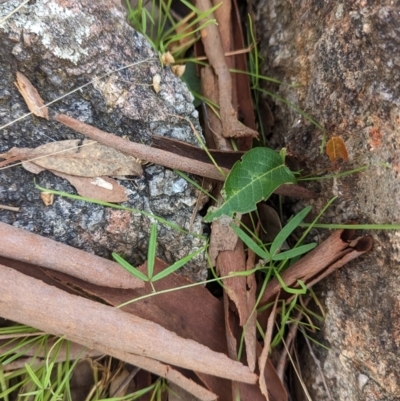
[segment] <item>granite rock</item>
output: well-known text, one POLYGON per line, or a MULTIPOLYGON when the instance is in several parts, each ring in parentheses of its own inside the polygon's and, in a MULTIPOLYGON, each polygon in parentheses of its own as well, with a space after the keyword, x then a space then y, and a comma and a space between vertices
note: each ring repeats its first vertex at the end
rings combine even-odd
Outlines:
MULTIPOLYGON (((315 213, 333 194, 339 197, 322 219, 328 223, 345 223, 351 220, 361 223, 400 223, 400 187, 399 183, 400 159, 400 58, 398 50, 400 45, 400 9, 398 3, 386 0, 380 2, 360 1, 334 2, 277 0, 267 1, 259 0, 256 5, 263 73, 284 82, 280 85, 269 85, 265 87, 299 107, 326 129, 327 137, 340 136, 344 141, 350 157, 348 162, 332 165, 326 155, 320 152, 323 133, 294 109, 281 102, 269 100, 276 119, 272 134, 268 139, 271 146, 278 148, 286 146, 298 168, 315 175, 320 171, 337 172, 368 165, 366 172, 311 184, 326 198, 313 202, 315 213)), ((398 231, 377 231, 372 233, 375 240, 374 251, 341 269, 315 288, 328 314, 317 339, 327 346, 328 350, 313 346, 319 360, 332 398, 326 392, 317 367, 305 346, 302 352, 303 360, 301 371, 313 400, 400 400, 399 317, 400 287, 400 235, 398 231)), ((296 208, 304 207, 304 203, 297 203, 296 208)))
MULTIPOLYGON (((0 153, 15 147, 35 147, 49 142, 83 137, 53 121, 48 121, 31 116, 15 121, 29 111, 14 85, 16 71, 20 71, 33 83, 45 102, 56 101, 50 107, 53 112, 63 113, 108 132, 145 144, 151 144, 151 134, 163 135, 198 145, 189 124, 175 115, 189 119, 200 133, 197 112, 192 103, 192 96, 183 82, 160 64, 159 57, 152 49, 148 42, 127 23, 125 12, 118 1, 40 0, 27 4, 0 24, 0 153), (157 94, 151 85, 155 73, 161 76, 161 90, 157 94), (82 85, 87 85, 61 99, 59 98, 82 85), (115 74, 103 75, 119 69, 115 74)), ((146 259, 151 219, 142 214, 119 210, 57 196, 52 206, 44 207, 34 183, 34 175, 18 166, 0 171, 0 191, 2 204, 21 207, 20 213, 0 210, 0 220, 10 224, 108 258, 111 251, 116 251, 136 266, 146 259)), ((188 230, 198 194, 197 190, 174 173, 160 166, 144 166, 144 177, 118 181, 126 188, 129 200, 122 205, 157 215, 188 230)), ((183 234, 167 226, 159 224, 158 237, 158 255, 169 264, 204 246, 205 240, 199 237, 203 230, 202 218, 196 214, 191 230, 193 234, 183 234)), ((71 193, 76 193, 69 183, 47 171, 36 176, 36 182, 41 186, 71 193)), ((197 281, 205 278, 206 272, 205 256, 201 254, 183 269, 184 274, 197 281)), ((19 5, 20 1, 13 0, 0 4, 0 21, 19 5)))

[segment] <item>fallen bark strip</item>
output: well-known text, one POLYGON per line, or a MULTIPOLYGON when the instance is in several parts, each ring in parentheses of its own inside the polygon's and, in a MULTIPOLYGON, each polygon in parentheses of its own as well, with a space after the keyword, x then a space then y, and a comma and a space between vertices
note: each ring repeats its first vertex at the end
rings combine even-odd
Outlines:
MULTIPOLYGON (((224 137, 232 137, 236 138, 243 137, 258 137, 257 131, 251 129, 240 123, 237 118, 237 114, 232 105, 232 82, 229 70, 225 58, 224 51, 222 46, 220 34, 217 26, 211 23, 201 30, 201 34, 202 40, 207 57, 218 78, 219 103, 224 137)), ((202 12, 208 12, 212 7, 210 0, 196 0, 196 8, 202 12)), ((202 20, 202 24, 207 22, 207 20, 202 20)), ((213 18, 212 13, 208 18, 213 18)))
POLYGON ((143 369, 166 379, 176 384, 202 401, 213 401, 218 399, 218 396, 210 391, 191 380, 187 378, 181 373, 175 369, 158 361, 148 358, 116 351, 113 351, 113 353, 109 355, 132 364, 143 369))
POLYGON ((49 286, 38 280, 33 279, 5 266, 0 265, 0 316, 37 328, 45 332, 59 336, 63 336, 67 339, 111 355, 125 353, 154 359, 184 368, 234 380, 250 383, 256 383, 257 376, 239 362, 231 360, 224 354, 213 352, 208 348, 191 340, 184 339, 154 323, 150 322, 117 309, 69 294, 54 287, 49 286))
MULTIPOLYGON (((173 153, 165 151, 141 144, 127 141, 113 134, 108 133, 90 125, 86 124, 64 114, 59 114, 54 119, 59 122, 80 133, 104 145, 109 146, 124 153, 146 161, 164 166, 169 168, 181 170, 201 176, 217 180, 224 181, 225 179, 214 165, 207 163, 197 161, 186 157, 175 155, 173 153)), ((228 169, 221 168, 228 174, 228 169)))
MULTIPOLYGON (((297 281, 301 280, 309 287, 315 284, 332 272, 357 257, 367 252, 372 248, 373 241, 371 236, 359 237, 353 240, 350 239, 354 234, 354 230, 337 230, 328 239, 286 270, 280 275, 282 279, 288 287, 298 287, 297 281)), ((285 293, 276 277, 267 284, 267 286, 259 305, 259 307, 272 302, 278 292, 285 293)))
MULTIPOLYGON (((196 286, 191 288, 181 289, 172 293, 160 293, 147 299, 146 302, 141 301, 128 304, 120 310, 154 322, 184 338, 193 340, 206 346, 216 352, 227 353, 223 321, 222 303, 216 298, 203 286, 196 286)), ((146 281, 144 288, 127 290, 99 287, 81 280, 56 272, 49 272, 52 277, 56 277, 58 282, 70 285, 76 289, 80 289, 96 299, 101 299, 109 305, 117 306, 130 300, 152 293, 151 285, 146 281)), ((221 400, 230 400, 230 381, 202 373, 195 372, 205 386, 219 396, 221 400)), ((155 283, 156 290, 159 292, 164 290, 186 286, 193 283, 185 277, 173 273, 155 283)), ((154 275, 169 266, 156 257, 154 269, 154 275)), ((147 273, 147 265, 138 268, 143 273, 147 273)), ((256 397, 242 398, 243 401, 254 401, 256 397)))
POLYGON ((0 222, 0 255, 12 259, 44 267, 62 272, 101 286, 117 288, 142 288, 144 283, 130 274, 118 264, 108 260, 58 242, 0 222))

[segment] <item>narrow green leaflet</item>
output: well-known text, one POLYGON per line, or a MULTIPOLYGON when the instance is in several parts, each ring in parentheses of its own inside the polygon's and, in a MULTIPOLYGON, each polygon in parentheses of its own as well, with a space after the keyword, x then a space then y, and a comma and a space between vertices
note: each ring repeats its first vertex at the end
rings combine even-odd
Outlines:
POLYGON ((236 224, 232 224, 230 225, 233 230, 244 243, 255 253, 266 261, 269 261, 271 258, 269 252, 265 249, 263 249, 250 237, 240 228, 235 225, 236 224))
POLYGON ((112 255, 115 261, 128 271, 130 273, 139 279, 146 282, 149 281, 149 278, 137 269, 131 265, 120 256, 117 253, 113 252, 112 255))
POLYGON ((225 202, 216 210, 210 210, 205 217, 205 221, 209 222, 223 215, 232 216, 234 212, 247 213, 256 209, 256 204, 262 200, 267 199, 277 188, 283 184, 295 183, 296 179, 292 172, 285 166, 281 156, 271 149, 261 147, 252 149, 243 156, 241 161, 236 162, 226 180, 223 193, 225 202))
POLYGON ((291 259, 298 256, 308 252, 315 248, 317 244, 315 243, 311 243, 309 244, 303 245, 275 255, 272 258, 273 261, 280 261, 286 259, 291 259))
POLYGON ((163 278, 174 272, 194 258, 196 256, 202 252, 204 252, 205 248, 203 247, 198 250, 192 253, 177 261, 173 264, 155 275, 152 279, 153 283, 154 282, 163 278))
MULTIPOLYGON (((312 209, 311 206, 308 206, 291 219, 282 229, 278 234, 271 245, 270 252, 273 257, 277 253, 282 245, 285 241, 298 226, 312 209)), ((278 260, 277 258, 273 260, 278 260)))

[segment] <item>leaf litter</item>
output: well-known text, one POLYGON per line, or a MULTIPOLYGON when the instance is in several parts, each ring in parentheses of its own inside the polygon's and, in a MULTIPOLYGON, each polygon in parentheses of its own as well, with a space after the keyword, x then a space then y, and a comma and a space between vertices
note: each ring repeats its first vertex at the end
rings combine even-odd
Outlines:
MULTIPOLYGON (((213 321, 221 323, 225 320, 226 329, 230 344, 230 356, 236 359, 238 329, 247 322, 255 302, 254 282, 244 277, 225 279, 224 284, 229 284, 225 297, 225 303, 224 312, 221 309, 221 305, 218 301, 218 306, 209 304, 209 311, 213 316, 204 320, 203 313, 196 312, 191 300, 192 294, 183 299, 159 295, 150 299, 158 301, 158 305, 139 303, 129 305, 124 310, 130 309, 131 305, 147 307, 145 319, 153 313, 151 321, 160 320, 161 325, 165 327, 173 321, 172 331, 186 338, 194 338, 201 344, 208 343, 204 336, 209 336, 212 340, 214 345, 225 354, 227 353, 224 333, 220 332, 224 338, 218 338, 210 329, 204 330, 213 321), (239 315, 238 321, 235 311, 230 310, 228 297, 234 301, 239 315), (154 314, 161 305, 165 308, 156 318, 154 314), (182 324, 181 315, 185 312, 187 308, 186 323, 182 324), (167 299, 176 303, 174 304, 168 303, 167 299), (225 318, 221 317, 221 312, 225 314, 225 318), (191 307, 182 308, 183 305, 191 307), (196 338, 196 333, 201 335, 196 338)), ((180 354, 182 344, 175 337, 158 349, 154 355, 155 361, 150 361, 145 355, 133 355, 131 345, 126 349, 111 348, 117 344, 109 344, 106 337, 100 335, 97 344, 97 348, 128 362, 133 363, 161 376, 166 377, 178 384, 189 389, 203 399, 215 399, 214 395, 219 393, 221 401, 231 399, 229 391, 233 390, 235 395, 240 393, 244 401, 263 399, 257 386, 240 383, 245 377, 248 383, 252 382, 256 376, 250 376, 251 370, 241 370, 242 373, 234 378, 235 372, 228 372, 234 368, 225 366, 226 372, 222 374, 237 381, 231 389, 218 379, 210 377, 209 373, 216 373, 216 364, 221 362, 214 359, 214 366, 212 366, 212 354, 201 355, 204 349, 198 353, 194 352, 190 347, 182 354, 184 361, 176 359, 176 356, 166 353, 163 348, 176 344, 179 349, 175 353, 180 354), (201 392, 201 388, 192 387, 186 378, 169 366, 157 361, 166 359, 170 362, 186 368, 194 369, 204 384, 214 391, 214 394, 201 392), (202 363, 198 364, 200 356, 202 356, 202 363)), ((222 122, 213 131, 219 150, 229 148, 229 144, 224 139, 231 136, 239 138, 242 145, 242 150, 248 150, 252 138, 258 136, 251 121, 252 117, 250 115, 246 126, 242 125, 237 119, 236 99, 240 99, 233 86, 223 54, 229 44, 226 38, 232 28, 226 27, 219 33, 213 28, 206 30, 206 34, 202 36, 210 63, 218 73, 214 78, 220 93, 216 97, 220 101, 222 122)), ((50 144, 48 148, 44 145, 35 149, 23 149, 10 151, 6 158, 14 160, 20 158, 25 160, 35 158, 25 165, 34 170, 46 169, 65 177, 69 175, 82 179, 90 179, 92 185, 108 190, 114 183, 107 178, 108 175, 125 175, 120 172, 114 173, 118 166, 112 165, 113 172, 111 174, 104 166, 101 159, 107 160, 106 164, 112 163, 116 156, 107 158, 107 154, 97 151, 96 155, 89 151, 76 150, 58 158, 53 155, 47 155, 48 152, 65 152, 65 145, 50 144), (50 145, 62 147, 57 150, 52 149, 50 145), (95 178, 97 182, 93 184, 95 178)), ((229 182, 225 186, 225 202, 217 212, 209 213, 207 218, 209 221, 224 214, 232 215, 236 206, 244 213, 254 210, 257 202, 267 197, 281 184, 295 182, 294 178, 281 161, 271 164, 269 159, 254 156, 259 151, 255 150, 253 156, 256 163, 263 165, 267 164, 271 175, 277 170, 280 177, 279 184, 274 188, 269 185, 263 185, 260 177, 265 173, 260 170, 257 174, 248 176, 246 155, 234 170, 229 182), (251 193, 252 205, 250 209, 241 207, 246 193, 240 189, 245 175, 251 193)), ((313 257, 318 257, 323 254, 329 259, 326 265, 313 265, 312 273, 302 275, 298 266, 294 265, 284 279, 286 285, 294 285, 300 277, 312 285, 327 274, 353 258, 367 251, 370 247, 370 242, 357 239, 340 246, 327 255, 324 247, 313 250, 313 257), (340 259, 336 264, 331 261, 340 259)), ((243 262, 246 260, 245 251, 242 244, 230 230, 228 234, 231 239, 227 250, 223 245, 214 252, 217 266, 223 267, 221 271, 228 273, 235 271, 251 270, 254 265, 254 261, 248 264, 243 262), (233 241, 237 244, 232 247, 233 241)), ((265 373, 260 381, 262 394, 266 397, 276 401, 287 401, 287 394, 277 375, 274 367, 266 352, 267 345, 259 362, 261 362, 260 371, 265 373)), ((44 106, 42 100, 36 90, 32 90, 29 82, 22 74, 18 73, 16 84, 24 98, 31 112, 40 117, 48 118, 47 110, 44 106)), ((84 280, 64 277, 67 286, 72 284, 78 287, 86 287, 84 291, 99 298, 107 298, 107 302, 115 305, 124 302, 121 297, 121 290, 108 289, 114 294, 105 296, 101 290, 94 290, 93 285, 84 280)), ((2 279, 0 283, 9 282, 11 287, 16 281, 30 289, 38 287, 39 292, 34 296, 45 293, 49 293, 54 290, 32 282, 25 282, 25 277, 18 276, 18 280, 7 270, 1 268, 2 279)), ((255 356, 261 354, 260 343, 254 343, 255 335, 251 335, 245 339, 247 347, 249 367, 254 370, 255 356)), ((339 158, 347 160, 347 150, 342 148, 339 141, 333 140, 327 149, 327 154, 334 163, 339 158)), ((46 320, 36 320, 36 316, 26 315, 20 319, 28 324, 31 323, 50 332, 64 323, 58 321, 49 326, 46 320)), ((262 300, 264 303, 272 297, 279 297, 281 290, 281 283, 276 280, 271 283, 262 300)), ((142 335, 138 340, 155 337, 150 321, 146 320, 142 335)), ((103 320, 99 318, 101 325, 97 329, 82 331, 79 343, 86 343, 84 338, 89 333, 99 333, 105 328, 103 320)), ((121 333, 125 329, 119 318, 107 322, 106 327, 120 327, 121 333)), ((169 288, 176 288, 179 276, 173 274, 162 281, 170 279, 169 288)), ((60 301, 57 312, 70 302, 63 302, 63 294, 59 294, 61 298, 57 297, 49 297, 60 301)), ((196 5, 199 9, 207 8, 209 2, 205 0, 198 0, 196 5)), ((87 323, 97 324, 89 319, 93 316, 88 315, 86 321, 80 321, 78 327, 87 323)), ((203 306, 205 295, 204 291, 198 301, 203 306)), ((131 316, 138 316, 141 312, 131 310, 131 316)), ((53 273, 52 274, 62 280, 63 273, 53 273)), ((74 333, 70 333, 67 326, 64 331, 68 333, 74 340, 74 333)), ((14 297, 12 301, 19 305, 20 299, 14 297)), ((57 119, 64 124, 67 116, 57 119)), ((226 232, 222 229, 218 236, 223 236, 226 232)), ((250 331, 253 332, 255 322, 252 322, 250 331)), ((136 169, 136 174, 131 172, 127 175, 140 175, 136 169)), ((82 310, 82 305, 76 305, 77 309, 82 310)), ((25 313, 16 306, 21 315, 25 313)), ((108 315, 103 311, 102 319, 108 315)), ((268 338, 272 330, 268 328, 268 338)), ((92 336, 87 343, 92 344, 92 336)), ((271 155, 273 160, 277 161, 275 156, 271 155)), ((2 314, 7 314, 8 310, 4 310, 2 314)), ((2 290, 8 291, 7 285, 2 290)), ((186 294, 183 290, 178 294, 186 294)), ((146 349, 155 346, 151 344, 146 349)), ((244 85, 246 80, 241 80, 244 85)), ((72 302, 79 301, 75 298, 72 302)), ((76 121, 71 124, 77 125, 76 121)), ((248 251, 249 257, 252 252, 248 251)), ((226 230, 230 229, 226 225, 226 230)), ((147 288, 147 293, 151 290, 147 288)))
POLYGON ((22 164, 25 169, 35 174, 47 170, 58 176, 68 180, 76 189, 81 196, 108 202, 123 202, 128 199, 124 188, 108 176, 141 176, 143 171, 141 166, 134 157, 126 155, 110 147, 86 139, 82 140, 68 140, 53 142, 39 146, 35 149, 23 148, 13 148, 0 156, 5 159, 13 159, 26 160, 22 164))

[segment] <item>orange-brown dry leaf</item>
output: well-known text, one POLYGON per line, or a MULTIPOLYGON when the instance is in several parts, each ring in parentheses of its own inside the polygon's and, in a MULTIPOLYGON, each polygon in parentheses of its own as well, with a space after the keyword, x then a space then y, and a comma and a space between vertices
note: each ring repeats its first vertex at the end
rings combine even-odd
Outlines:
POLYGON ((49 120, 48 111, 47 107, 44 106, 44 102, 40 96, 38 92, 27 78, 21 73, 17 71, 16 77, 17 81, 14 83, 20 93, 23 97, 26 103, 29 110, 35 115, 49 120))
POLYGON ((337 162, 340 158, 344 161, 348 161, 348 154, 346 146, 341 137, 337 136, 332 136, 334 137, 330 138, 326 146, 326 153, 332 163, 337 162))

